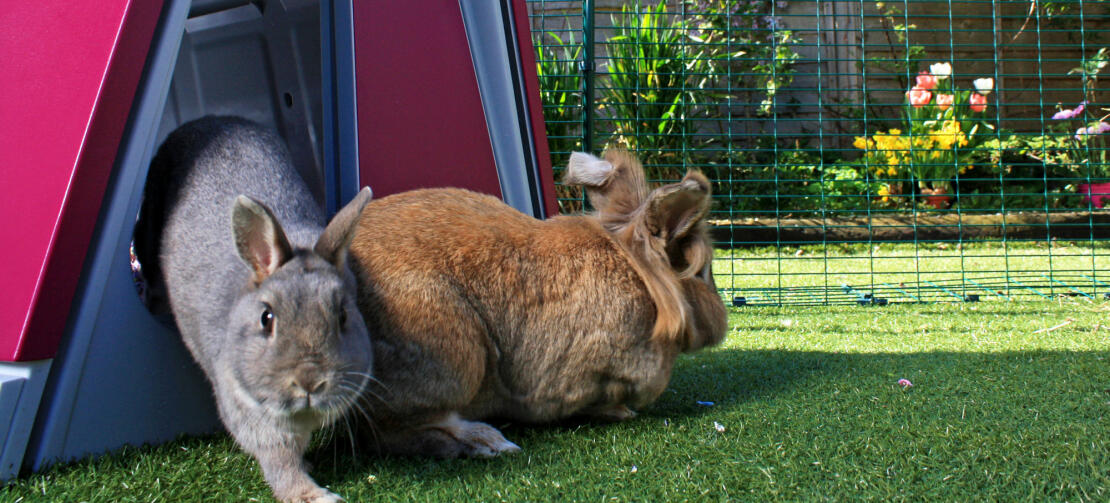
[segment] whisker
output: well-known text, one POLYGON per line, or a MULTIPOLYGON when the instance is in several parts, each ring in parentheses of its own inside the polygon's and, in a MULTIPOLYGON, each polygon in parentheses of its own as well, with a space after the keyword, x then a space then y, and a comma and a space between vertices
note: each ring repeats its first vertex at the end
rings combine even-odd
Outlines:
POLYGON ((374 376, 368 373, 352 371, 346 371, 345 374, 354 375, 366 378, 369 382, 377 385, 382 387, 383 389, 388 390, 389 388, 384 383, 374 376))
POLYGON ((339 463, 338 456, 339 458, 338 452, 339 448, 336 442, 332 444, 333 464, 333 472, 338 469, 339 463))
POLYGON ((373 420, 366 412, 361 405, 356 403, 354 407, 365 419, 365 424, 368 426, 374 442, 376 450, 381 451, 381 437, 379 429, 373 420))
POLYGON ((363 396, 367 398, 371 398, 377 401, 381 405, 387 409, 391 411, 396 411, 396 408, 388 401, 379 395, 375 393, 369 391, 365 391, 363 396))
POLYGON ((375 398, 382 403, 388 405, 388 401, 379 394, 368 388, 356 389, 352 388, 353 384, 345 379, 341 379, 339 384, 336 385, 349 391, 353 391, 361 395, 369 395, 375 398))
POLYGON ((366 425, 369 426, 371 434, 373 435, 375 444, 380 444, 380 438, 379 431, 372 417, 365 409, 361 401, 354 400, 350 408, 361 415, 366 425))
POLYGON ((335 386, 338 388, 358 394, 365 396, 369 396, 375 399, 383 405, 384 405, 391 410, 394 410, 391 404, 382 396, 369 389, 365 389, 359 390, 354 388, 350 385, 343 381, 341 381, 335 386))
POLYGON ((362 406, 360 403, 354 402, 352 405, 352 410, 356 411, 369 423, 374 423, 371 417, 362 406))
POLYGON ((352 457, 356 457, 357 454, 353 431, 352 431, 347 415, 343 415, 343 421, 345 426, 347 430, 348 438, 350 444, 352 457))

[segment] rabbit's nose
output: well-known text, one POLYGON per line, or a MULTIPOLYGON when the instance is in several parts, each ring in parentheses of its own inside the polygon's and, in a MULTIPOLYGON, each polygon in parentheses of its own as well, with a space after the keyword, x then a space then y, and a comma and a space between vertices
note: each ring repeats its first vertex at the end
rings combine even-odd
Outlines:
POLYGON ((320 376, 316 372, 308 371, 298 371, 293 378, 293 383, 294 387, 299 388, 303 390, 310 395, 324 390, 327 384, 327 380, 320 376))

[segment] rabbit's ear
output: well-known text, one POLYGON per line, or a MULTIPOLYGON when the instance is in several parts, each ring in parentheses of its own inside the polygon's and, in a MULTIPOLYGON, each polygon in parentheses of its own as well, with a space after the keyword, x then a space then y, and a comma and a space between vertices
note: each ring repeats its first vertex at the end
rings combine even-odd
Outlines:
POLYGON ((710 185, 704 174, 694 171, 688 173, 681 182, 659 187, 650 194, 644 209, 644 222, 649 233, 670 244, 688 235, 707 214, 710 206, 710 185))
POLYGON ((372 198, 372 192, 370 187, 365 187, 346 205, 336 214, 320 236, 314 247, 315 252, 341 270, 346 261, 347 249, 353 236, 355 227, 364 208, 372 198))
POLYGON ((270 275, 293 255, 292 249, 280 225, 272 213, 264 204, 244 195, 238 195, 235 201, 232 213, 233 234, 240 257, 252 268, 255 283, 260 283, 270 275))
POLYGON ((573 152, 570 156, 563 182, 567 184, 578 185, 597 188, 605 184, 614 172, 614 166, 609 162, 584 152, 573 152))
POLYGON ((636 158, 625 150, 610 150, 605 152, 603 160, 586 153, 576 152, 571 154, 563 182, 569 185, 580 185, 584 187, 591 204, 603 217, 614 215, 629 215, 640 206, 647 194, 647 189, 642 166, 636 158))

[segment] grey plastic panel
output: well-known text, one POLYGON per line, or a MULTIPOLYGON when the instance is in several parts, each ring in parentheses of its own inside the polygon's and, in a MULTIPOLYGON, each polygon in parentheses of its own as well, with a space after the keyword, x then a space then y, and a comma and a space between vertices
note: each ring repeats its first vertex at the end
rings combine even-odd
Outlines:
POLYGON ((0 362, 0 435, 0 481, 7 480, 17 475, 21 467, 40 403, 52 360, 42 360, 31 362, 0 362))
POLYGON ((53 365, 23 465, 38 469, 51 463, 109 451, 125 444, 159 443, 185 433, 212 432, 220 428, 209 386, 182 343, 172 324, 152 316, 136 295, 128 253, 136 216, 141 204, 149 163, 161 141, 179 124, 206 114, 229 114, 245 116, 275 128, 287 139, 295 161, 323 205, 326 194, 323 172, 319 7, 315 0, 258 1, 262 8, 228 0, 208 1, 192 12, 204 14, 188 20, 191 4, 186 0, 168 0, 155 40, 100 216, 67 332, 53 365))
POLYGON ((354 44, 352 0, 321 0, 321 35, 323 84, 322 88, 323 104, 323 126, 325 178, 328 189, 327 212, 334 215, 342 203, 353 198, 361 187, 359 176, 357 112, 355 77, 354 44))
MULTIPOLYGON (((326 198, 323 156, 323 111, 321 106, 320 7, 316 0, 271 0, 257 4, 252 3, 189 18, 186 23, 171 91, 159 129, 159 143, 177 126, 205 115, 235 115, 245 117, 275 129, 285 138, 294 161, 322 207, 326 198)), ((199 12, 205 12, 228 5, 217 5, 199 12)))
POLYGON ((509 3, 486 0, 459 0, 492 145, 503 198, 506 203, 526 214, 541 218, 546 216, 539 189, 535 157, 528 114, 525 110, 516 41, 509 3))

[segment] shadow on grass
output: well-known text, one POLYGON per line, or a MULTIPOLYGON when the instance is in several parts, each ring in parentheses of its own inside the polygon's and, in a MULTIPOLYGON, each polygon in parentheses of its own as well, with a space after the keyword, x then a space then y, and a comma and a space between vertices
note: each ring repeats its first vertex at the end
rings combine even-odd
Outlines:
POLYGON ((821 416, 840 418, 846 435, 860 434, 874 425, 876 409, 891 413, 892 402, 921 423, 954 414, 966 420, 969 405, 983 422, 970 424, 986 431, 1019 427, 1025 415, 1029 421, 1046 414, 1063 424, 1101 422, 1110 396, 1106 351, 933 352, 923 353, 844 353, 824 351, 740 350, 723 348, 683 357, 678 361, 669 388, 657 402, 643 410, 636 419, 619 424, 572 421, 551 425, 535 426, 493 423, 524 449, 522 454, 489 460, 435 460, 382 457, 367 454, 351 456, 349 446, 323 446, 310 455, 317 467, 315 475, 322 483, 340 487, 358 483, 372 472, 381 477, 416 477, 425 482, 456 480, 460 477, 495 477, 504 470, 526 464, 556 462, 567 452, 582 451, 588 439, 625 439, 631 446, 654 434, 663 435, 663 423, 693 423, 723 416, 785 415, 806 422, 822 422, 821 416), (914 388, 904 389, 896 383, 903 378, 913 381, 914 388), (851 418, 871 418, 856 425, 851 418), (714 403, 710 406, 698 405, 698 401, 714 403), (999 421, 1000 416, 1015 422, 999 421))
MULTIPOLYGON (((940 499, 959 499, 960 491, 993 486, 997 500, 1011 500, 1041 488, 1018 484, 1023 480, 1076 481, 1089 485, 1104 479, 1089 476, 1092 467, 1110 464, 1103 439, 1110 438, 1107 403, 1110 399, 1110 351, 1018 351, 994 352, 859 353, 721 348, 679 358, 669 389, 637 418, 620 424, 573 422, 542 426, 493 424, 524 449, 521 454, 486 460, 407 459, 374 455, 369 447, 356 445, 354 453, 343 435, 308 452, 314 478, 356 502, 387 494, 397 500, 499 499, 495 492, 518 481, 574 480, 578 487, 610 487, 615 467, 650 456, 659 471, 682 471, 692 459, 709 468, 703 476, 683 482, 682 491, 720 486, 756 489, 765 476, 752 467, 778 463, 781 475, 806 479, 819 493, 787 492, 801 500, 838 487, 836 480, 813 475, 813 458, 821 458, 825 467, 850 479, 883 485, 888 464, 908 475, 914 463, 928 463, 930 472, 906 480, 926 489, 946 490, 940 499), (942 477, 955 471, 965 478, 961 487, 942 477), (728 425, 728 433, 719 436, 712 428, 716 420, 728 425), (905 390, 896 383, 903 377, 915 385, 905 390), (1006 483, 982 474, 1009 474, 1006 483), (696 402, 714 402, 710 408, 696 402)), ((253 458, 241 452, 225 434, 181 439, 161 446, 123 449, 110 456, 58 466, 40 474, 12 481, 0 494, 3 501, 147 501, 160 494, 173 501, 243 500, 269 493, 253 458)), ((559 499, 539 485, 527 493, 515 493, 519 499, 559 499)), ((591 499, 593 495, 582 488, 563 499, 591 499)), ((629 485, 615 494, 636 495, 639 485, 629 485)), ((887 493, 873 493, 876 499, 889 499, 887 493)), ((854 492, 841 488, 846 499, 854 492)))

